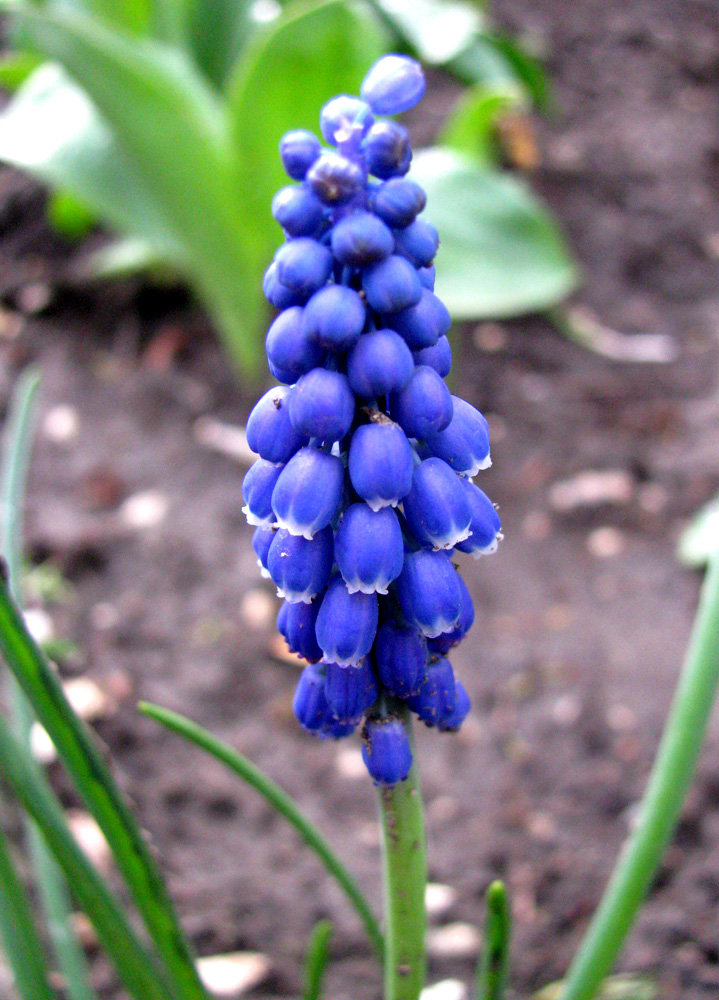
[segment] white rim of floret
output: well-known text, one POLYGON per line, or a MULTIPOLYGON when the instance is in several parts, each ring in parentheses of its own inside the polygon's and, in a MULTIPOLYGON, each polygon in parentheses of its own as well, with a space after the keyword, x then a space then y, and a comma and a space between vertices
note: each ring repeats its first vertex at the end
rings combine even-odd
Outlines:
POLYGON ((498 550, 499 544, 503 539, 503 533, 498 531, 493 540, 487 546, 474 550, 470 553, 474 559, 478 559, 484 556, 493 554, 498 550))
POLYGON ((249 505, 242 507, 242 512, 245 516, 247 521, 250 526, 268 529, 274 527, 274 519, 272 515, 264 518, 261 518, 250 510, 249 505))
POLYGON ((343 576, 343 578, 349 594, 353 594, 359 592, 366 594, 376 593, 383 596, 388 595, 388 586, 393 581, 384 579, 371 583, 367 583, 356 576, 349 580, 343 576))
POLYGON ((317 529, 311 525, 301 524, 290 517, 284 518, 276 517, 275 521, 271 523, 271 527, 284 529, 294 536, 301 536, 308 540, 312 540, 317 529))
POLYGON ((472 533, 468 526, 465 530, 458 533, 456 529, 449 530, 444 536, 437 537, 427 536, 432 541, 435 551, 451 549, 456 545, 470 537, 472 533))
POLYGON ((448 622, 448 621, 440 619, 434 626, 425 626, 416 621, 416 623, 422 632, 427 638, 434 639, 445 633, 453 631, 457 626, 458 622, 458 618, 448 622))
POLYGON ((322 657, 321 663, 325 665, 336 665, 342 667, 346 669, 358 669, 362 666, 362 662, 364 657, 358 662, 349 663, 341 663, 335 660, 331 660, 325 656, 322 657))
POLYGON ((323 662, 328 663, 334 663, 341 667, 360 667, 366 653, 360 656, 340 657, 335 656, 323 651, 325 655, 323 657, 323 662))
POLYGON ((313 599, 319 591, 309 588, 303 592, 287 591, 277 586, 277 594, 278 598, 284 599, 291 604, 302 603, 307 604, 311 604, 313 599))
POLYGON ((267 569, 263 565, 260 559, 258 559, 257 564, 259 568, 261 578, 266 579, 271 579, 271 575, 267 569))
POLYGON ((363 498, 372 511, 376 513, 378 511, 387 507, 391 507, 396 508, 400 503, 402 498, 395 498, 389 499, 377 496, 370 499, 365 497, 363 498))

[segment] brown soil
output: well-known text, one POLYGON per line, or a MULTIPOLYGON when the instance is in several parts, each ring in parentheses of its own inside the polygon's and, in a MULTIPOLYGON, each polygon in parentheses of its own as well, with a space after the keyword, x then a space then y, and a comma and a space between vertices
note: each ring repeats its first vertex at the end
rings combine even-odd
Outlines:
MULTIPOLYGON (((482 923, 482 894, 493 877, 506 878, 515 905, 511 987, 519 998, 562 975, 596 904, 643 789, 688 636, 701 580, 676 563, 675 542, 689 515, 719 489, 717 366, 719 219, 719 19, 715 5, 697 0, 594 4, 586 0, 501 0, 496 14, 509 29, 542 39, 554 94, 553 111, 538 124, 541 164, 532 180, 562 222, 587 278, 576 299, 617 330, 668 333, 680 348, 676 363, 615 364, 574 347, 542 318, 456 331, 453 389, 483 409, 492 425, 494 464, 481 483, 500 505, 507 538, 496 557, 463 567, 478 608, 478 623, 453 660, 474 701, 473 713, 458 738, 421 731, 418 744, 428 824, 430 878, 457 888, 457 899, 437 923, 482 923), (589 470, 622 472, 616 499, 561 511, 555 485, 589 470)), ((62 664, 64 674, 83 672, 122 697, 118 713, 96 725, 159 855, 188 934, 203 955, 245 948, 269 953, 274 971, 256 995, 296 996, 304 947, 314 920, 329 916, 335 928, 326 995, 334 1000, 376 1000, 380 979, 357 919, 311 854, 259 798, 183 742, 136 714, 139 697, 181 710, 248 755, 289 790, 320 826, 379 907, 379 855, 372 788, 357 764, 358 744, 326 745, 301 734, 290 713, 296 669, 270 656, 274 624, 240 508, 241 464, 198 443, 196 422, 202 415, 241 425, 258 388, 236 386, 203 318, 181 293, 152 293, 132 282, 81 290, 66 280, 79 251, 47 231, 41 192, 16 174, 0 173, 0 299, 3 303, 0 388, 4 401, 19 369, 31 359, 43 372, 41 411, 28 503, 28 544, 33 561, 52 559, 71 584, 71 599, 50 609, 58 634, 75 640, 81 655, 62 664), (127 528, 120 514, 126 497, 157 490, 167 502, 167 516, 152 528, 127 528), (60 404, 77 411, 78 433, 61 442, 49 415, 60 404)), ((719 996, 719 721, 715 714, 685 815, 619 966, 656 977, 664 1000, 719 996)), ((473 959, 432 956, 431 981, 452 976, 471 982, 473 959)), ((94 971, 106 997, 117 997, 110 968, 98 960, 94 971)), ((68 803, 74 800, 55 766, 52 772, 68 803)))

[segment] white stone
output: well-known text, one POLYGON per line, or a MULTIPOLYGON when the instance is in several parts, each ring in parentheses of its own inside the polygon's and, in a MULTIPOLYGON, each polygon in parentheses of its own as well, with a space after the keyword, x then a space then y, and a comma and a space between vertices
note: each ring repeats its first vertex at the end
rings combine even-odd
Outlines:
POLYGON ((169 509, 169 502, 167 497, 162 493, 156 490, 151 489, 146 491, 138 492, 127 498, 121 506, 119 512, 120 520, 129 527, 135 529, 145 529, 157 526, 165 519, 169 509))
POLYGON ((67 404, 58 404, 50 409, 45 416, 42 426, 43 433, 46 438, 56 443, 66 443, 72 440, 77 436, 79 429, 79 417, 75 408, 67 404))
POLYGON ((471 924, 459 922, 455 922, 442 927, 430 929, 427 936, 427 949, 430 954, 436 957, 468 958, 478 954, 480 946, 480 937, 476 928, 471 924))
POLYGON ((196 964, 199 975, 206 989, 218 996, 234 997, 255 987, 266 978, 270 969, 270 962, 268 957, 262 953, 246 952, 231 953, 200 958, 196 964))
POLYGON ((468 996, 467 986, 459 980, 453 979, 448 979, 439 982, 422 990, 420 996, 420 1000, 467 1000, 468 996))

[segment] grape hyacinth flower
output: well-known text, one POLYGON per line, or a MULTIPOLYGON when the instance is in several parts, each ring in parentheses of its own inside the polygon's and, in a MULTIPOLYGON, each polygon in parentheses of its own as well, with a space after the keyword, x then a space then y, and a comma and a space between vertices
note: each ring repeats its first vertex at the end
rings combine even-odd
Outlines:
POLYGON ((257 527, 252 541, 262 573, 270 576, 284 599, 277 626, 290 648, 308 661, 297 688, 293 709, 304 730, 335 740, 361 729, 365 764, 376 784, 390 788, 407 779, 412 765, 411 745, 401 715, 408 709, 439 731, 457 731, 470 709, 469 697, 446 657, 474 623, 473 601, 452 560, 456 550, 477 557, 494 551, 501 536, 496 508, 471 479, 490 464, 487 421, 471 404, 451 395, 444 380, 450 371, 449 312, 434 292, 434 258, 440 241, 436 230, 423 216, 426 194, 408 175, 412 156, 407 130, 385 117, 410 109, 423 97, 424 79, 420 65, 405 56, 391 55, 377 61, 364 80, 360 97, 340 95, 322 108, 319 128, 327 147, 309 131, 291 131, 280 141, 280 157, 292 183, 278 191, 271 209, 286 238, 266 272, 263 289, 279 313, 266 334, 268 368, 280 384, 260 398, 247 421, 248 443, 259 456, 242 483, 248 521, 257 527))

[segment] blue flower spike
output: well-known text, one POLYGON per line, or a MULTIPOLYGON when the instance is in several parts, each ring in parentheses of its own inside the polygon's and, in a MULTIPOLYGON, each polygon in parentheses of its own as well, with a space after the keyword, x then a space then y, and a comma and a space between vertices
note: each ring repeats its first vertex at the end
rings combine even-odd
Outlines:
POLYGON ((374 783, 389 788, 408 778, 413 756, 403 716, 409 710, 432 728, 455 733, 470 710, 470 697, 445 656, 467 635, 474 621, 474 602, 452 559, 459 552, 476 557, 494 552, 502 536, 499 517, 491 500, 471 479, 490 464, 488 422, 474 406, 450 393, 445 381, 451 369, 450 316, 435 289, 435 261, 440 234, 423 215, 427 195, 411 177, 412 146, 406 127, 385 117, 406 112, 420 100, 426 87, 420 63, 399 54, 381 58, 366 75, 359 97, 344 93, 326 103, 320 114, 321 139, 305 129, 288 132, 280 142, 280 158, 291 181, 273 198, 272 214, 286 238, 264 275, 263 292, 278 312, 266 335, 268 367, 278 383, 258 401, 247 421, 248 444, 260 456, 244 476, 242 492, 261 574, 271 578, 284 600, 276 623, 289 648, 306 661, 293 701, 299 725, 318 738, 336 740, 361 730, 363 760, 374 783))

